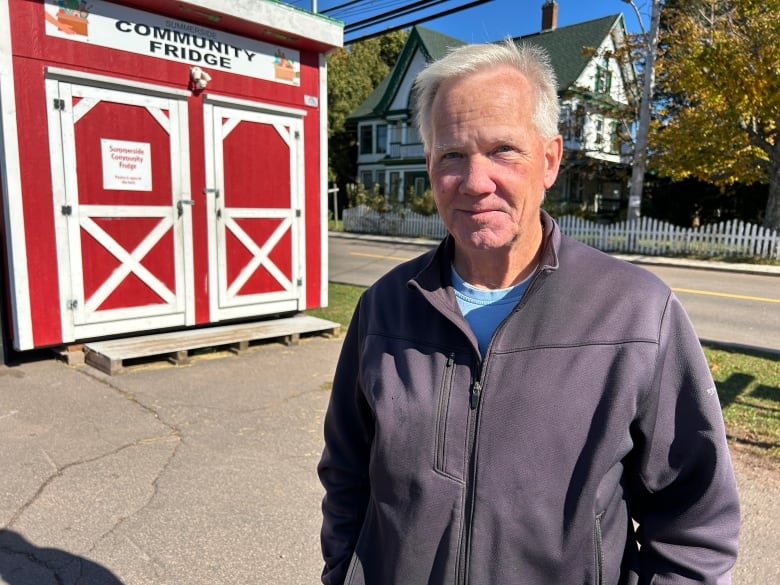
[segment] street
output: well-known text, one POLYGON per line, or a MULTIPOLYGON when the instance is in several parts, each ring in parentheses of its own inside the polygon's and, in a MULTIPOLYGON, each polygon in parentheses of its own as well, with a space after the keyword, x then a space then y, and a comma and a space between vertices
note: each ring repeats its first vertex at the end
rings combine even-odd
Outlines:
MULTIPOLYGON (((780 352, 780 276, 769 274, 754 274, 645 263, 643 267, 654 273, 673 289, 685 307, 701 339, 705 341, 776 351, 780 352)), ((429 249, 434 245, 415 244, 377 239, 360 239, 338 236, 329 238, 330 281, 367 286, 394 266, 429 249)))

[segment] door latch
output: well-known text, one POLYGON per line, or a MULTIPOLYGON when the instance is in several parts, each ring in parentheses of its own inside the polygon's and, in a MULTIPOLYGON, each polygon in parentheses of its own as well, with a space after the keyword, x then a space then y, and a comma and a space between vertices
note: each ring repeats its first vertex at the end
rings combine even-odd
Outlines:
POLYGON ((195 204, 195 201, 190 199, 182 199, 177 202, 178 217, 181 218, 183 214, 183 209, 184 205, 186 205, 191 206, 195 204))

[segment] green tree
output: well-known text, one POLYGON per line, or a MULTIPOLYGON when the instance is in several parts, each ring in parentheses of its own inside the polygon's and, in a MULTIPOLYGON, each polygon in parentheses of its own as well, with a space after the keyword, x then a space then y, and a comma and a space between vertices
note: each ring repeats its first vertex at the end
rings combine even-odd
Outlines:
POLYGON ((328 126, 329 152, 329 181, 337 183, 342 186, 355 180, 356 152, 356 138, 354 130, 346 127, 346 119, 371 93, 388 74, 394 65, 408 36, 408 32, 399 30, 359 42, 337 50, 328 57, 328 126))
POLYGON ((664 7, 658 66, 659 103, 651 143, 653 168, 661 175, 677 181, 694 177, 724 189, 737 183, 768 185, 768 196, 763 222, 766 227, 780 228, 780 142, 777 135, 780 110, 780 0, 686 0, 685 2, 667 1, 664 7))

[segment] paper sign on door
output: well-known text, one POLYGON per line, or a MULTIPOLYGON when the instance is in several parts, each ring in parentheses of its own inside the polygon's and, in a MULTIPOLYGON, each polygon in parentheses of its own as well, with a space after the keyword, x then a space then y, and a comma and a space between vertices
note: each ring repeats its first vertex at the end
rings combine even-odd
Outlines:
POLYGON ((108 190, 152 191, 151 144, 145 143, 106 139, 101 139, 103 182, 103 188, 108 190))

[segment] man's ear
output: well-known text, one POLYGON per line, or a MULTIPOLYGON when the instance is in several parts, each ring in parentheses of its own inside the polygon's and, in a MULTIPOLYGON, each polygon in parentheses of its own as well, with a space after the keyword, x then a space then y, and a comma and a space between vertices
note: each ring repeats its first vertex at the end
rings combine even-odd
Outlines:
POLYGON ((547 140, 544 152, 545 160, 544 183, 544 188, 549 189, 555 182, 559 170, 563 149, 561 136, 558 135, 553 138, 547 140))

